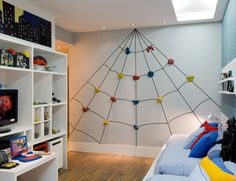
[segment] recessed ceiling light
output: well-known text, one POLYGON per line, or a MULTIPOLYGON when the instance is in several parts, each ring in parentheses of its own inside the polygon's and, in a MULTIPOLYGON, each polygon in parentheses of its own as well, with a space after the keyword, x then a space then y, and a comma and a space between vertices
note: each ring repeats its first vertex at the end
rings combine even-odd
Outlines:
POLYGON ((161 23, 165 24, 168 22, 164 21, 161 23))
POLYGON ((102 29, 105 30, 107 28, 104 26, 102 26, 102 29))
POLYGON ((57 46, 57 49, 61 49, 61 47, 59 46, 57 46))
POLYGON ((179 21, 190 21, 195 20, 212 19, 214 18, 216 7, 218 0, 172 0, 172 1, 177 19, 179 21))
POLYGON ((133 22, 132 27, 135 27, 135 24, 133 22))

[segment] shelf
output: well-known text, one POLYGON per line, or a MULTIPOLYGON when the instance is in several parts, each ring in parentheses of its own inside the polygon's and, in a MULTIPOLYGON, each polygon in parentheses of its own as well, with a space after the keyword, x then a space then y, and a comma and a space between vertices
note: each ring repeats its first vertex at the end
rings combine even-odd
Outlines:
POLYGON ((21 127, 17 128, 11 128, 13 129, 9 132, 0 134, 0 137, 3 137, 15 134, 28 131, 31 131, 32 129, 28 127, 21 127))
POLYGON ((35 125, 40 124, 42 123, 40 122, 34 122, 33 124, 35 125))
POLYGON ((49 140, 54 139, 59 137, 64 136, 66 135, 66 131, 62 131, 56 134, 52 134, 48 136, 46 136, 36 139, 33 141, 33 145, 35 145, 49 140))
POLYGON ((231 77, 218 81, 218 85, 219 84, 229 81, 234 81, 234 77, 231 77))
POLYGON ((231 95, 236 94, 234 92, 224 91, 219 91, 217 92, 223 94, 227 94, 231 95))
POLYGON ((37 105, 33 105, 34 108, 39 108, 44 107, 51 106, 51 104, 39 104, 37 105))
POLYGON ((68 74, 64 73, 57 72, 51 71, 47 71, 37 70, 33 70, 34 73, 45 74, 58 75, 65 76, 68 74))
POLYGON ((51 106, 62 106, 68 104, 66 102, 63 102, 59 103, 52 103, 51 106))
POLYGON ((32 72, 32 70, 30 69, 26 69, 18 67, 13 67, 0 65, 0 70, 4 70, 17 71, 28 72, 32 72))
POLYGON ((49 119, 49 120, 45 120, 43 121, 44 123, 52 121, 49 119))

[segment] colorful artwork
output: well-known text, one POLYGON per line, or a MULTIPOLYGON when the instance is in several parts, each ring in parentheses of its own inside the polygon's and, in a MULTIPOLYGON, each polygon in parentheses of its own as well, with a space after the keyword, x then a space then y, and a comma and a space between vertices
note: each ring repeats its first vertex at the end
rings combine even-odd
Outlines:
POLYGON ((32 42, 51 47, 51 22, 48 21, 30 13, 20 8, 1 0, 0 1, 0 33, 2 33, 15 37, 32 42))

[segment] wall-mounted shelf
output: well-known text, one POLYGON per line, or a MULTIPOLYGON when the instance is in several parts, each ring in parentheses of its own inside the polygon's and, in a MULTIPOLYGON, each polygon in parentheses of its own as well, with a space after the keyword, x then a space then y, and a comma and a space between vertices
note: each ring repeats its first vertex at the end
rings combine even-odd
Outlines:
POLYGON ((221 94, 236 95, 235 85, 236 69, 236 58, 235 58, 221 70, 220 77, 220 81, 218 81, 219 87, 219 91, 217 92, 221 94))

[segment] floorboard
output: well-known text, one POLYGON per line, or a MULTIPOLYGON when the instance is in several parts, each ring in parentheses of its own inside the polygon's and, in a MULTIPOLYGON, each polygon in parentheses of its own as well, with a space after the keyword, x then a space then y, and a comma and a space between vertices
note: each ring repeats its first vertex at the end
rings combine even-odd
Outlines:
POLYGON ((77 152, 70 152, 68 157, 69 159, 69 166, 68 170, 60 171, 59 176, 59 181, 141 181, 147 172, 151 165, 154 159, 152 158, 134 157, 114 155, 102 154, 87 153, 77 152))

